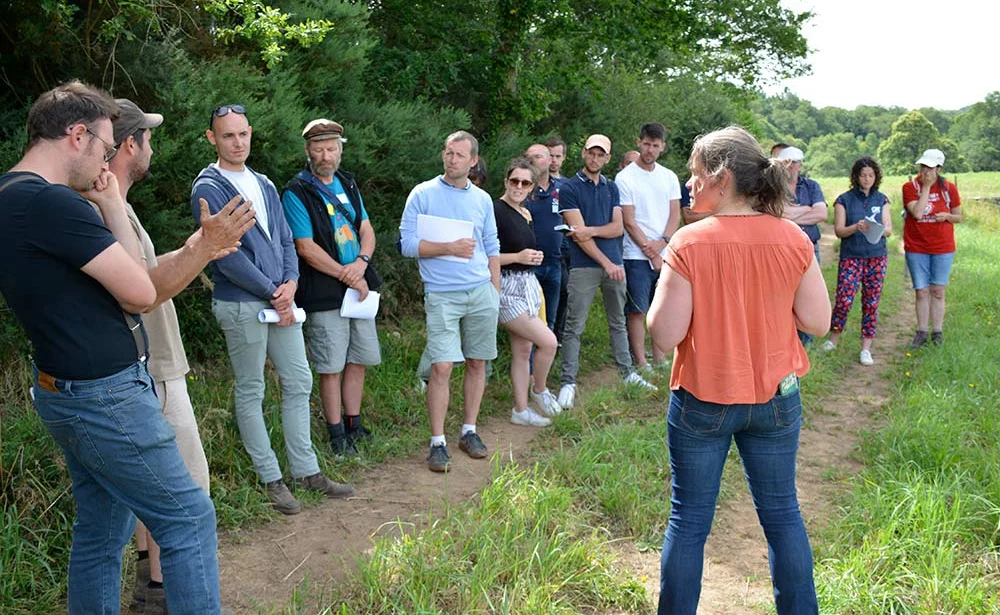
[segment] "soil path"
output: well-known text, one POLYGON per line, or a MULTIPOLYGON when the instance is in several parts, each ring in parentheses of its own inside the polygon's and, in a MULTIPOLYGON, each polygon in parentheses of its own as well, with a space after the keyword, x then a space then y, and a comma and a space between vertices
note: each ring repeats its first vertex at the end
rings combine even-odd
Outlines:
MULTIPOLYGON (((888 366, 902 357, 914 327, 915 317, 905 297, 897 314, 881 314, 875 352, 877 365, 867 368, 854 361, 849 363, 842 380, 853 385, 841 388, 820 402, 819 407, 805 417, 800 437, 797 483, 801 509, 815 547, 816 530, 822 527, 835 512, 835 498, 846 485, 846 479, 858 473, 862 467, 855 457, 860 432, 872 428, 874 414, 888 399, 892 387, 884 374, 888 366)), ((773 596, 769 573, 766 542, 745 484, 717 509, 713 528, 706 545, 703 586, 699 608, 700 615, 756 615, 773 612, 773 596)), ((654 604, 659 592, 659 552, 640 553, 634 546, 627 544, 623 547, 626 564, 640 575, 654 604)), ((836 262, 837 256, 833 250, 834 234, 831 225, 822 225, 821 262, 836 262)), ((846 332, 845 336, 859 335, 855 328, 846 332)), ((807 376, 803 382, 805 387, 809 386, 807 376)), ((861 309, 857 301, 854 310, 861 309)))
MULTIPOLYGON (((245 531, 232 531, 220 536, 219 559, 223 603, 239 613, 255 612, 259 609, 283 606, 289 602, 295 589, 307 578, 311 584, 311 595, 323 596, 324 589, 341 580, 347 572, 356 569, 356 558, 371 550, 375 538, 404 531, 442 516, 449 506, 460 505, 480 492, 491 478, 493 465, 489 459, 473 460, 459 450, 454 440, 449 448, 453 455, 450 473, 442 474, 427 471, 424 451, 404 460, 382 464, 364 472, 355 483, 356 496, 343 500, 332 500, 304 510, 298 515, 278 518, 245 531)), ((512 425, 505 414, 480 422, 478 431, 492 454, 499 454, 501 463, 522 462, 528 457, 537 429, 512 425)), ((587 376, 587 388, 604 386, 617 381, 617 371, 609 368, 587 376)), ((416 398, 414 404, 423 404, 423 398, 416 398)))

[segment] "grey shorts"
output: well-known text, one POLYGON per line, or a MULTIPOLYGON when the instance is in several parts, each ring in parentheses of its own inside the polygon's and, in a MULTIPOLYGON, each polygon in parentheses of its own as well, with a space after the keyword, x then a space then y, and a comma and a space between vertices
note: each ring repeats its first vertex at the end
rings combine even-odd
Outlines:
POLYGON ((311 360, 317 373, 322 374, 333 374, 342 372, 346 363, 370 366, 381 363, 381 352, 374 319, 357 319, 341 317, 339 310, 330 310, 310 313, 304 325, 304 332, 311 360))
POLYGON ((501 275, 501 286, 499 302, 499 322, 505 324, 514 320, 522 314, 527 313, 533 317, 538 317, 542 304, 542 295, 541 288, 534 274, 530 271, 505 273, 501 275))
POLYGON ((497 357, 496 339, 499 307, 499 294, 491 282, 487 281, 479 287, 463 291, 425 292, 425 304, 427 331, 427 345, 425 353, 430 363, 461 362, 465 359, 491 360, 497 357))

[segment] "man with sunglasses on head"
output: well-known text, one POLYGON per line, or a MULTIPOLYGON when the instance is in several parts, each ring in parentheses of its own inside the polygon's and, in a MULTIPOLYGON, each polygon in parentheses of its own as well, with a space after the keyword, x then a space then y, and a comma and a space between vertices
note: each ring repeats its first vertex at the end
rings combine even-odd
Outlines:
POLYGON ((119 106, 107 94, 73 80, 42 95, 29 110, 27 125, 29 148, 17 165, 0 182, 0 291, 31 339, 34 351, 33 402, 41 420, 63 452, 72 483, 76 512, 69 566, 68 611, 72 615, 119 613, 122 553, 139 516, 163 546, 163 565, 170 609, 173 614, 220 613, 215 510, 207 493, 194 482, 177 448, 175 434, 161 412, 147 368, 147 339, 139 315, 157 302, 157 289, 141 262, 141 251, 115 176, 107 169, 116 152, 112 121, 119 117, 119 106))
POLYGON ((206 138, 217 150, 218 160, 205 168, 193 182, 191 201, 194 218, 201 219, 200 199, 205 199, 212 214, 238 195, 254 204, 256 223, 244 236, 237 252, 209 264, 214 284, 212 310, 224 333, 235 378, 235 414, 243 443, 275 509, 284 514, 297 514, 302 508, 283 481, 281 469, 271 445, 263 414, 265 360, 270 359, 280 378, 282 426, 293 483, 300 487, 321 492, 331 499, 352 495, 352 486, 333 482, 321 473, 311 440, 309 401, 313 379, 306 357, 301 322, 296 322, 294 298, 299 275, 297 255, 274 183, 245 164, 251 149, 252 131, 244 105, 221 105, 211 111, 206 138), (264 322, 260 316, 265 309, 277 312, 277 322, 264 322))
MULTIPOLYGON (((157 256, 152 242, 127 198, 131 186, 149 177, 152 154, 152 130, 163 123, 163 115, 145 113, 129 99, 116 99, 120 112, 112 126, 117 153, 109 164, 110 171, 116 178, 130 226, 139 244, 143 264, 147 269, 157 293, 154 305, 143 317, 150 347, 148 366, 164 416, 176 434, 176 442, 182 458, 194 481, 205 491, 209 492, 209 470, 185 379, 189 368, 183 346, 176 312, 171 298, 187 286, 211 260, 225 256, 235 251, 241 237, 254 223, 253 208, 236 196, 216 215, 207 215, 207 203, 202 201, 201 227, 178 250, 157 256)), ((167 612, 160 549, 148 529, 140 521, 135 532, 139 555, 130 611, 159 615, 167 612)))
POLYGON ((340 311, 347 289, 354 288, 362 301, 382 282, 369 263, 375 248, 375 235, 354 176, 340 168, 344 141, 342 124, 323 118, 309 122, 302 131, 308 165, 289 181, 282 195, 284 211, 299 257, 300 282, 296 295, 297 304, 309 314, 304 329, 314 368, 319 375, 322 404, 332 451, 338 457, 358 456, 357 446, 373 437, 362 424, 361 407, 367 366, 378 365, 382 359, 374 319, 342 318, 340 311))
POLYGON ((622 255, 623 224, 619 190, 615 183, 600 173, 611 156, 611 141, 606 135, 596 134, 588 136, 582 151, 583 168, 573 176, 565 179, 560 188, 560 211, 566 224, 573 229, 566 235, 572 240, 569 245, 570 267, 568 285, 565 329, 563 335, 561 378, 562 384, 558 398, 559 404, 564 408, 574 407, 581 338, 592 301, 596 292, 600 287, 605 306, 610 340, 614 358, 625 384, 655 390, 655 386, 645 381, 634 369, 629 347, 624 313, 626 289, 622 255))

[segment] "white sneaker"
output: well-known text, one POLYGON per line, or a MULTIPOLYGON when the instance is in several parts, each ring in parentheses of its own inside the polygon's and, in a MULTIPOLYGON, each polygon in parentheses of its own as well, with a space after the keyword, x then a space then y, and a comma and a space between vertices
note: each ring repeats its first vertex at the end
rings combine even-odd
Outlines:
POLYGON ((836 349, 837 345, 836 343, 831 340, 828 340, 823 344, 822 349, 825 351, 831 351, 836 349))
POLYGON ((860 353, 859 360, 862 365, 869 366, 874 365, 874 360, 870 351, 868 350, 862 350, 860 353))
POLYGON ((576 385, 572 383, 562 384, 558 397, 557 402, 563 409, 573 408, 574 403, 576 385))
POLYGON ((531 407, 519 412, 515 409, 512 409, 511 422, 517 425, 539 427, 543 427, 551 425, 551 420, 536 413, 531 407))
POLYGON ((638 369, 647 375, 654 375, 654 369, 652 365, 648 362, 639 367, 638 365, 638 369))
POLYGON ((658 387, 650 383, 643 378, 636 372, 630 372, 624 379, 624 385, 632 385, 652 391, 657 391, 658 387))
POLYGON ((554 395, 547 389, 544 390, 540 393, 536 393, 529 387, 529 394, 530 398, 536 405, 542 415, 550 417, 558 414, 562 411, 562 407, 554 395))

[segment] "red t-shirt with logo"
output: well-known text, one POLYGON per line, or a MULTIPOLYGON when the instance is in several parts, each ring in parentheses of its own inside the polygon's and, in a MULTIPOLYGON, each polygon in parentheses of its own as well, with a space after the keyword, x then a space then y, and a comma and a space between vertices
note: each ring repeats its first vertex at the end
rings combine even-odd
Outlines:
MULTIPOLYGON (((917 219, 904 210, 905 214, 903 234, 905 251, 924 254, 945 254, 955 252, 954 225, 950 222, 937 222, 934 215, 941 212, 947 213, 961 205, 958 190, 954 183, 943 180, 949 199, 945 198, 940 181, 933 184, 930 189, 927 205, 921 217, 917 219)), ((903 184, 902 191, 904 205, 919 200, 921 188, 918 178, 903 184)))

